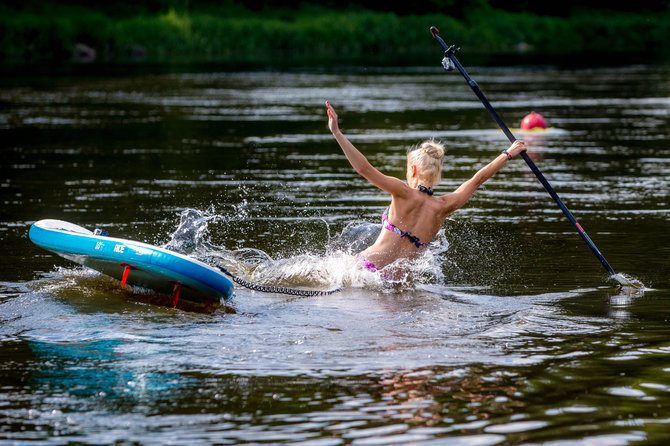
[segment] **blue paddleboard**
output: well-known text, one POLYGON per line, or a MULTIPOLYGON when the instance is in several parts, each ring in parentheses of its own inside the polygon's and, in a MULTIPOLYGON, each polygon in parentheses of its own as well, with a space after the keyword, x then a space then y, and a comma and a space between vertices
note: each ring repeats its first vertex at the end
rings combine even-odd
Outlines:
POLYGON ((80 226, 60 220, 47 219, 35 222, 30 228, 29 237, 32 242, 69 260, 93 269, 121 281, 122 285, 129 284, 171 296, 174 307, 181 300, 204 305, 216 304, 232 295, 234 288, 233 284, 223 273, 211 266, 182 254, 148 244, 130 240, 100 235, 80 226))

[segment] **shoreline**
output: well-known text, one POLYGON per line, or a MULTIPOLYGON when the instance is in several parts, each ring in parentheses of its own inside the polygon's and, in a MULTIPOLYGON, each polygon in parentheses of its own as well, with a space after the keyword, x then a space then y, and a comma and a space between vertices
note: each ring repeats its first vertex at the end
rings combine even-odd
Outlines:
POLYGON ((234 9, 198 10, 178 12, 173 10, 122 17, 112 17, 81 6, 47 12, 16 11, 4 7, 0 27, 5 31, 0 38, 0 65, 5 72, 40 72, 105 71, 172 70, 187 67, 217 67, 232 71, 273 68, 340 66, 420 66, 440 63, 441 51, 430 35, 429 26, 434 25, 445 30, 443 39, 463 49, 460 58, 471 59, 470 65, 541 64, 560 65, 653 63, 670 61, 670 51, 665 46, 665 36, 670 35, 670 13, 642 13, 638 14, 583 12, 567 17, 539 16, 527 13, 512 13, 496 9, 474 10, 459 20, 446 15, 399 16, 393 13, 364 10, 336 10, 310 5, 293 10, 267 10, 256 14, 237 4, 234 9))

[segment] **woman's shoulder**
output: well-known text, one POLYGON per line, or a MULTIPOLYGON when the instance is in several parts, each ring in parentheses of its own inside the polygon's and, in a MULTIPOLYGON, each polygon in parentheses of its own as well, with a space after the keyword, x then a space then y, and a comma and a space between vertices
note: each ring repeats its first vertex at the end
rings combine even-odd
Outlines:
POLYGON ((393 191, 390 193, 393 199, 398 199, 402 200, 407 199, 412 199, 414 190, 405 182, 395 177, 390 177, 395 179, 393 191))
POLYGON ((449 193, 445 194, 438 197, 437 198, 442 208, 442 211, 448 214, 450 214, 459 208, 457 198, 452 191, 449 193))

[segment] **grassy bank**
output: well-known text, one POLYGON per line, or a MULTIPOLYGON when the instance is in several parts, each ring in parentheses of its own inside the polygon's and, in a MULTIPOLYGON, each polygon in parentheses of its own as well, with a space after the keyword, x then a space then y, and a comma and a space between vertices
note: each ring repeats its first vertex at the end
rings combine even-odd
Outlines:
POLYGON ((432 25, 438 26, 446 40, 467 49, 468 54, 512 54, 516 53, 554 55, 578 53, 633 53, 662 54, 666 52, 665 41, 670 32, 670 14, 634 14, 581 12, 566 18, 509 12, 487 8, 470 11, 461 21, 445 15, 405 16, 364 10, 336 11, 313 6, 303 6, 296 10, 275 10, 253 13, 238 5, 230 4, 227 8, 185 11, 144 12, 133 16, 112 16, 81 7, 61 7, 39 11, 0 10, 0 63, 5 65, 86 63, 215 63, 227 65, 256 64, 266 65, 287 64, 357 63, 398 64, 433 63, 439 49, 431 40, 428 28, 432 25))

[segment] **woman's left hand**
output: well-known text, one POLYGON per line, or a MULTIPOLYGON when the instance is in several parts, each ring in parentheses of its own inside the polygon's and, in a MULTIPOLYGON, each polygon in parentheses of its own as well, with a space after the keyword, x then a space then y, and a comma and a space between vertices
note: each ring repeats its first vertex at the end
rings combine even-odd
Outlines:
POLYGON ((338 117, 335 111, 328 101, 326 101, 328 119, 328 126, 331 132, 331 133, 336 134, 334 133, 339 132, 338 117))

